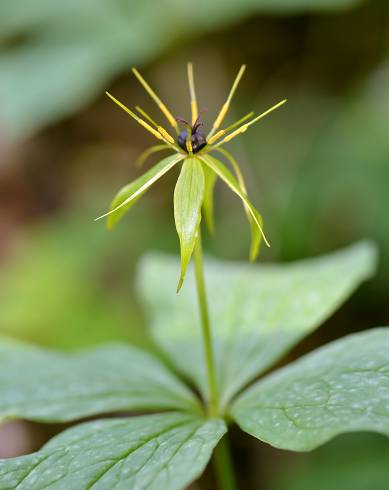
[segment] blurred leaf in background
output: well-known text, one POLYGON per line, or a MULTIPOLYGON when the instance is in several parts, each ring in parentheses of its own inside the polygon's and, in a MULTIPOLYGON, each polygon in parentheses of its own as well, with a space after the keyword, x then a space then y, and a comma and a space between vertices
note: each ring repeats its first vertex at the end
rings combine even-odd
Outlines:
POLYGON ((78 347, 114 339, 121 339, 143 344, 146 336, 142 315, 131 292, 131 271, 133 260, 124 260, 130 249, 131 239, 125 227, 110 235, 103 226, 96 225, 90 216, 70 211, 21 232, 17 237, 17 245, 3 265, 0 280, 0 332, 31 340, 41 344, 64 348, 78 347))
POLYGON ((274 490, 336 490, 386 490, 388 486, 388 469, 389 447, 387 441, 384 437, 373 434, 352 434, 342 436, 307 455, 292 455, 287 467, 275 479, 275 484, 270 488, 274 490))
POLYGON ((316 11, 328 11, 357 6, 362 0, 229 0, 197 1, 194 9, 183 0, 92 0, 57 2, 49 0, 3 0, 0 7, 0 116, 1 126, 6 136, 12 140, 30 135, 44 127, 76 112, 90 103, 115 76, 129 69, 132 64, 144 64, 180 39, 187 39, 222 26, 239 21, 255 13, 289 14, 316 11))
POLYGON ((388 206, 386 189, 389 176, 389 140, 387 134, 389 123, 389 67, 384 63, 374 74, 344 97, 330 97, 309 89, 303 94, 294 94, 290 96, 289 110, 281 117, 275 117, 271 126, 263 125, 259 134, 259 142, 255 135, 248 133, 248 149, 244 159, 255 164, 248 171, 256 176, 251 186, 260 188, 263 207, 272 211, 270 216, 265 216, 271 230, 270 235, 278 237, 275 242, 273 252, 276 257, 291 259, 309 255, 319 250, 327 250, 366 236, 374 237, 381 246, 382 264, 379 273, 381 295, 389 286, 388 278, 389 264, 389 230, 385 210, 388 206), (282 141, 281 146, 276 140, 282 141))

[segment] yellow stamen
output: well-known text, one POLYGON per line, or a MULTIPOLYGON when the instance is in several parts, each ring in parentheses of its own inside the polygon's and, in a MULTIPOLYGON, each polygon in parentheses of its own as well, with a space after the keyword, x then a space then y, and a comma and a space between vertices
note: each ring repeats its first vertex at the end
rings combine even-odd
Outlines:
POLYGON ((227 131, 223 130, 220 130, 207 141, 207 144, 211 145, 212 144, 222 137, 225 133, 227 131))
POLYGON ((140 74, 137 69, 133 68, 131 69, 135 75, 144 88, 157 105, 162 112, 173 128, 177 129, 177 122, 176 120, 166 106, 152 89, 150 86, 140 74))
POLYGON ((217 132, 217 133, 210 138, 207 142, 208 146, 214 143, 218 140, 225 134, 232 129, 241 124, 249 118, 253 116, 254 112, 250 112, 237 121, 226 128, 217 132))
POLYGON ((165 140, 172 144, 175 144, 175 140, 173 138, 163 127, 159 126, 158 125, 158 130, 161 135, 162 135, 165 140))
POLYGON ((214 123, 211 131, 208 135, 210 138, 214 133, 220 126, 226 115, 230 105, 233 96, 243 75, 247 65, 242 65, 235 79, 226 101, 223 105, 214 123))
POLYGON ((264 117, 273 111, 281 106, 285 103, 286 103, 287 99, 284 99, 267 110, 249 122, 243 125, 225 137, 218 145, 218 146, 233 139, 236 136, 245 132, 248 128, 250 126, 264 117))
POLYGON ((161 103, 160 102, 159 107, 160 109, 167 119, 170 124, 173 128, 177 129, 177 121, 167 108, 165 104, 161 103))
POLYGON ((222 107, 213 125, 213 127, 215 130, 219 128, 221 124, 224 119, 227 112, 229 108, 229 104, 227 101, 222 107))
POLYGON ((248 126, 246 125, 244 125, 225 137, 223 141, 226 142, 230 141, 232 139, 238 135, 243 133, 247 130, 248 126))
POLYGON ((251 112, 247 114, 231 125, 224 129, 225 132, 227 132, 235 128, 254 115, 254 113, 252 110, 251 112))
POLYGON ((108 92, 106 90, 106 95, 114 102, 126 112, 133 118, 148 131, 152 134, 158 139, 161 140, 163 139, 162 135, 147 123, 139 117, 127 107, 118 100, 108 92))
POLYGON ((194 124, 197 119, 198 115, 198 108, 196 95, 195 90, 195 88, 193 70, 193 65, 191 62, 187 64, 187 68, 189 87, 191 102, 192 126, 194 124))
POLYGON ((158 125, 141 107, 137 106, 134 108, 146 119, 156 128, 158 128, 158 125))
POLYGON ((138 119, 139 124, 141 124, 144 128, 150 132, 158 139, 162 140, 163 138, 160 133, 153 128, 147 123, 141 119, 138 119))
POLYGON ((188 153, 192 153, 193 149, 192 147, 191 140, 189 139, 187 139, 186 144, 186 146, 188 153))

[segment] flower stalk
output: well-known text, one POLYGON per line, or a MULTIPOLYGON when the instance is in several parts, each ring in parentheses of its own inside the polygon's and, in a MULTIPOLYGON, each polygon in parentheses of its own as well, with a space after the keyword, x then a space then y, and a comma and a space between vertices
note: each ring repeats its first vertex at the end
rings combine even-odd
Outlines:
POLYGON ((203 255, 201 235, 201 231, 199 229, 194 251, 194 257, 195 273, 197 292, 199 307, 203 341, 204 354, 207 371, 208 393, 208 413, 210 417, 214 417, 218 416, 218 391, 216 369, 216 365, 214 355, 212 337, 209 314, 204 276, 203 261, 203 255))

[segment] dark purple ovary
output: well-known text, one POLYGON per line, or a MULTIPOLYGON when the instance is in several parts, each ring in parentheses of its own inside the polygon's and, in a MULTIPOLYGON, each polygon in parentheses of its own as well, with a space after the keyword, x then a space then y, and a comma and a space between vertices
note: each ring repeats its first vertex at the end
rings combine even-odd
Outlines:
MULTIPOLYGON (((207 143, 205 135, 201 131, 195 130, 197 131, 192 132, 191 138, 192 152, 196 153, 206 146, 207 143)), ((179 135, 177 140, 178 144, 181 148, 187 152, 186 142, 188 134, 187 130, 183 130, 179 135)))

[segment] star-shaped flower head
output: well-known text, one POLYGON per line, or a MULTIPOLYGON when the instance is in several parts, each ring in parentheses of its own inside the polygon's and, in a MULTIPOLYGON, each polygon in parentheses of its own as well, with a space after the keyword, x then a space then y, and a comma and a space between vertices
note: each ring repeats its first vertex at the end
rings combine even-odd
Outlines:
POLYGON ((250 259, 254 261, 258 254, 261 238, 269 246, 263 230, 263 222, 261 216, 248 199, 245 183, 239 166, 232 154, 225 149, 224 145, 240 134, 245 132, 250 126, 286 102, 283 100, 256 117, 252 112, 225 128, 220 129, 230 106, 231 101, 245 70, 245 64, 240 68, 227 98, 216 118, 210 131, 206 136, 202 129, 203 124, 200 120, 193 76, 193 66, 189 62, 188 67, 189 88, 191 103, 191 124, 180 118, 174 117, 170 111, 136 69, 132 69, 134 74, 165 116, 175 135, 174 137, 163 127, 155 122, 144 110, 137 106, 134 111, 127 107, 106 91, 111 99, 156 138, 160 140, 160 144, 151 147, 141 154, 138 160, 141 164, 153 153, 165 150, 172 151, 171 155, 167 156, 137 179, 121 189, 113 199, 109 211, 98 218, 108 217, 107 224, 110 230, 144 193, 160 178, 178 164, 182 167, 174 190, 174 214, 176 227, 180 243, 181 257, 181 271, 177 291, 181 288, 199 233, 199 228, 202 214, 210 231, 214 230, 213 207, 213 194, 215 182, 219 178, 240 198, 251 227, 251 236, 250 259), (232 173, 226 164, 215 157, 215 153, 222 156, 231 168, 232 173), (185 127, 180 131, 177 123, 182 123, 185 127))

